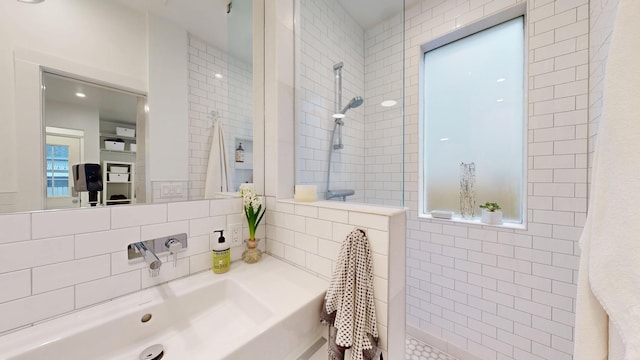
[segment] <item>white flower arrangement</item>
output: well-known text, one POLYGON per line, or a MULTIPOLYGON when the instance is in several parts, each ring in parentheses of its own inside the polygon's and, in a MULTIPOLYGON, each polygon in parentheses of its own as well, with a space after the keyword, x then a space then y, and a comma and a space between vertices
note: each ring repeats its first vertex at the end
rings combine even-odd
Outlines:
POLYGON ((240 194, 243 199, 243 206, 245 215, 248 223, 250 239, 255 241, 255 232, 266 211, 266 207, 263 208, 263 204, 261 199, 255 192, 253 185, 254 184, 247 183, 240 185, 240 194))

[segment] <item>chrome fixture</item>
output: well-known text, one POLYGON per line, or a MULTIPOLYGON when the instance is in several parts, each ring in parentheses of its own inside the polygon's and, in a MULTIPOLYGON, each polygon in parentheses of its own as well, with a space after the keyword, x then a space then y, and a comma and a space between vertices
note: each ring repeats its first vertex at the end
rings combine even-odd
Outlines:
POLYGON ((149 273, 151 277, 155 277, 159 275, 160 270, 162 262, 153 251, 148 248, 143 242, 138 242, 133 244, 136 249, 137 249, 139 253, 145 260, 149 266, 149 273))
POLYGON ((158 254, 163 255, 167 253, 173 257, 174 268, 177 264, 177 256, 180 251, 187 248, 188 243, 186 233, 178 234, 129 244, 127 248, 128 260, 133 260, 143 257, 149 266, 149 270, 150 276, 154 277, 158 276, 163 262, 159 259, 158 254))
POLYGON ((327 200, 335 198, 342 198, 342 201, 346 201, 346 197, 349 196, 356 194, 354 190, 328 190, 325 197, 326 199, 327 200))
POLYGON ((332 155, 334 150, 340 150, 344 148, 344 145, 342 141, 342 127, 344 123, 343 119, 346 113, 349 109, 356 108, 362 105, 365 100, 360 96, 356 96, 350 100, 348 104, 342 109, 342 74, 343 62, 340 62, 333 65, 334 74, 335 110, 333 115, 334 121, 334 127, 332 133, 329 153, 326 188, 325 199, 342 198, 342 201, 346 201, 346 197, 356 194, 354 190, 330 190, 330 182, 332 155), (337 144, 336 141, 336 134, 337 136, 337 144))
POLYGON ((356 108, 362 105, 364 101, 362 97, 360 96, 355 96, 355 97, 351 99, 349 103, 342 109, 339 114, 344 115, 345 115, 348 110, 354 108, 356 108))
POLYGON ((342 101, 342 75, 343 61, 338 63, 334 64, 333 68, 334 74, 334 116, 340 112, 342 101))

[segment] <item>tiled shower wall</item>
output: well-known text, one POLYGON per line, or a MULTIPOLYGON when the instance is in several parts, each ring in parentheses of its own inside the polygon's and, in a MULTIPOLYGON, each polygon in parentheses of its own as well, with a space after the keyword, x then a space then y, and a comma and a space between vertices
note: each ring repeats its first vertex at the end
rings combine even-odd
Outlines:
MULTIPOLYGON (((296 184, 318 184, 319 198, 325 197, 328 155, 334 123, 334 84, 333 65, 343 61, 342 80, 342 99, 344 107, 353 96, 365 96, 364 77, 364 31, 347 13, 336 0, 300 0, 300 33, 297 45, 299 57, 297 61, 299 81, 296 90, 296 184)), ((365 138, 364 106, 349 110, 344 119, 343 134, 344 149, 335 151, 333 155, 331 189, 353 189, 357 193, 349 199, 363 202, 364 198, 365 138)), ((365 104, 369 101, 365 98, 365 104)))
MULTIPOLYGON (((5 215, 0 215, 0 320, 0 333, 14 330, 62 314, 80 309, 164 282, 211 268, 211 245, 209 235, 213 230, 228 229, 228 224, 245 223, 240 199, 224 199, 160 204, 52 211, 5 215), (186 232, 189 237, 188 249, 180 254, 175 268, 166 255, 161 257, 164 264, 158 278, 149 277, 145 262, 128 263, 126 252, 127 244, 169 235, 186 232)), ((232 260, 240 259, 242 247, 232 248, 232 260)))
POLYGON ((365 147, 365 203, 398 206, 402 206, 403 184, 403 122, 402 113, 403 63, 403 19, 402 14, 398 13, 391 18, 365 31, 365 147), (391 107, 382 107, 381 102, 387 100, 395 100, 397 104, 391 107))
POLYGON ((203 198, 209 154, 212 141, 214 120, 221 121, 224 131, 227 160, 231 182, 229 191, 236 191, 243 182, 252 182, 252 169, 236 169, 235 157, 236 139, 252 139, 252 65, 223 52, 193 35, 189 35, 189 138, 189 199, 195 200, 203 198), (215 78, 216 73, 221 74, 222 78, 215 78))
POLYGON ((568 360, 572 358, 576 288, 579 249, 577 243, 586 217, 587 191, 588 86, 589 10, 588 0, 527 1, 528 114, 527 145, 527 230, 521 230, 433 220, 418 217, 418 113, 420 45, 449 32, 520 2, 515 0, 440 1, 425 0, 406 10, 406 123, 406 178, 408 217, 408 307, 407 320, 409 331, 464 359, 478 357, 484 359, 531 359, 568 360))

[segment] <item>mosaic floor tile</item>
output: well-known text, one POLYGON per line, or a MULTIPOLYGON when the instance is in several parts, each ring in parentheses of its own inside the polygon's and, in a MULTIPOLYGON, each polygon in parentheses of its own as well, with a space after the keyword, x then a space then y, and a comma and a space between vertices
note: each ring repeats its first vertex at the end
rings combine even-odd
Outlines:
POLYGON ((405 360, 455 360, 457 359, 411 337, 407 337, 406 342, 406 351, 405 360))

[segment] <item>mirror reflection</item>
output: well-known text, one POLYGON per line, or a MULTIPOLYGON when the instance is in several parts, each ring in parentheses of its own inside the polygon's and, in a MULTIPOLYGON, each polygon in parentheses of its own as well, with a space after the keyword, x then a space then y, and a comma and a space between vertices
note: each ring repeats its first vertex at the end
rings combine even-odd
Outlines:
MULTIPOLYGON (((102 205, 133 204, 138 200, 136 194, 144 194, 144 174, 136 171, 137 139, 141 135, 137 130, 137 123, 141 123, 140 127, 144 129, 146 97, 46 72, 43 74, 44 92, 45 157, 46 171, 46 209, 71 208, 82 207, 92 203, 102 205), (101 168, 102 175, 98 180, 102 186, 99 196, 91 202, 88 191, 80 191, 74 180, 80 178, 72 173, 74 164, 98 164, 101 168)), ((144 195, 138 199, 144 203, 144 195)))
POLYGON ((230 10, 226 0, 150 1, 94 0, 45 1, 36 5, 3 1, 0 11, 0 116, 8 120, 0 124, 0 161, 8 165, 0 177, 0 212, 5 212, 90 206, 90 193, 77 190, 71 180, 73 164, 95 163, 101 165, 103 188, 93 202, 100 206, 123 204, 180 201, 229 196, 244 182, 253 182, 253 105, 252 0, 234 0, 230 10), (85 98, 80 98, 78 88, 83 88, 85 98))

